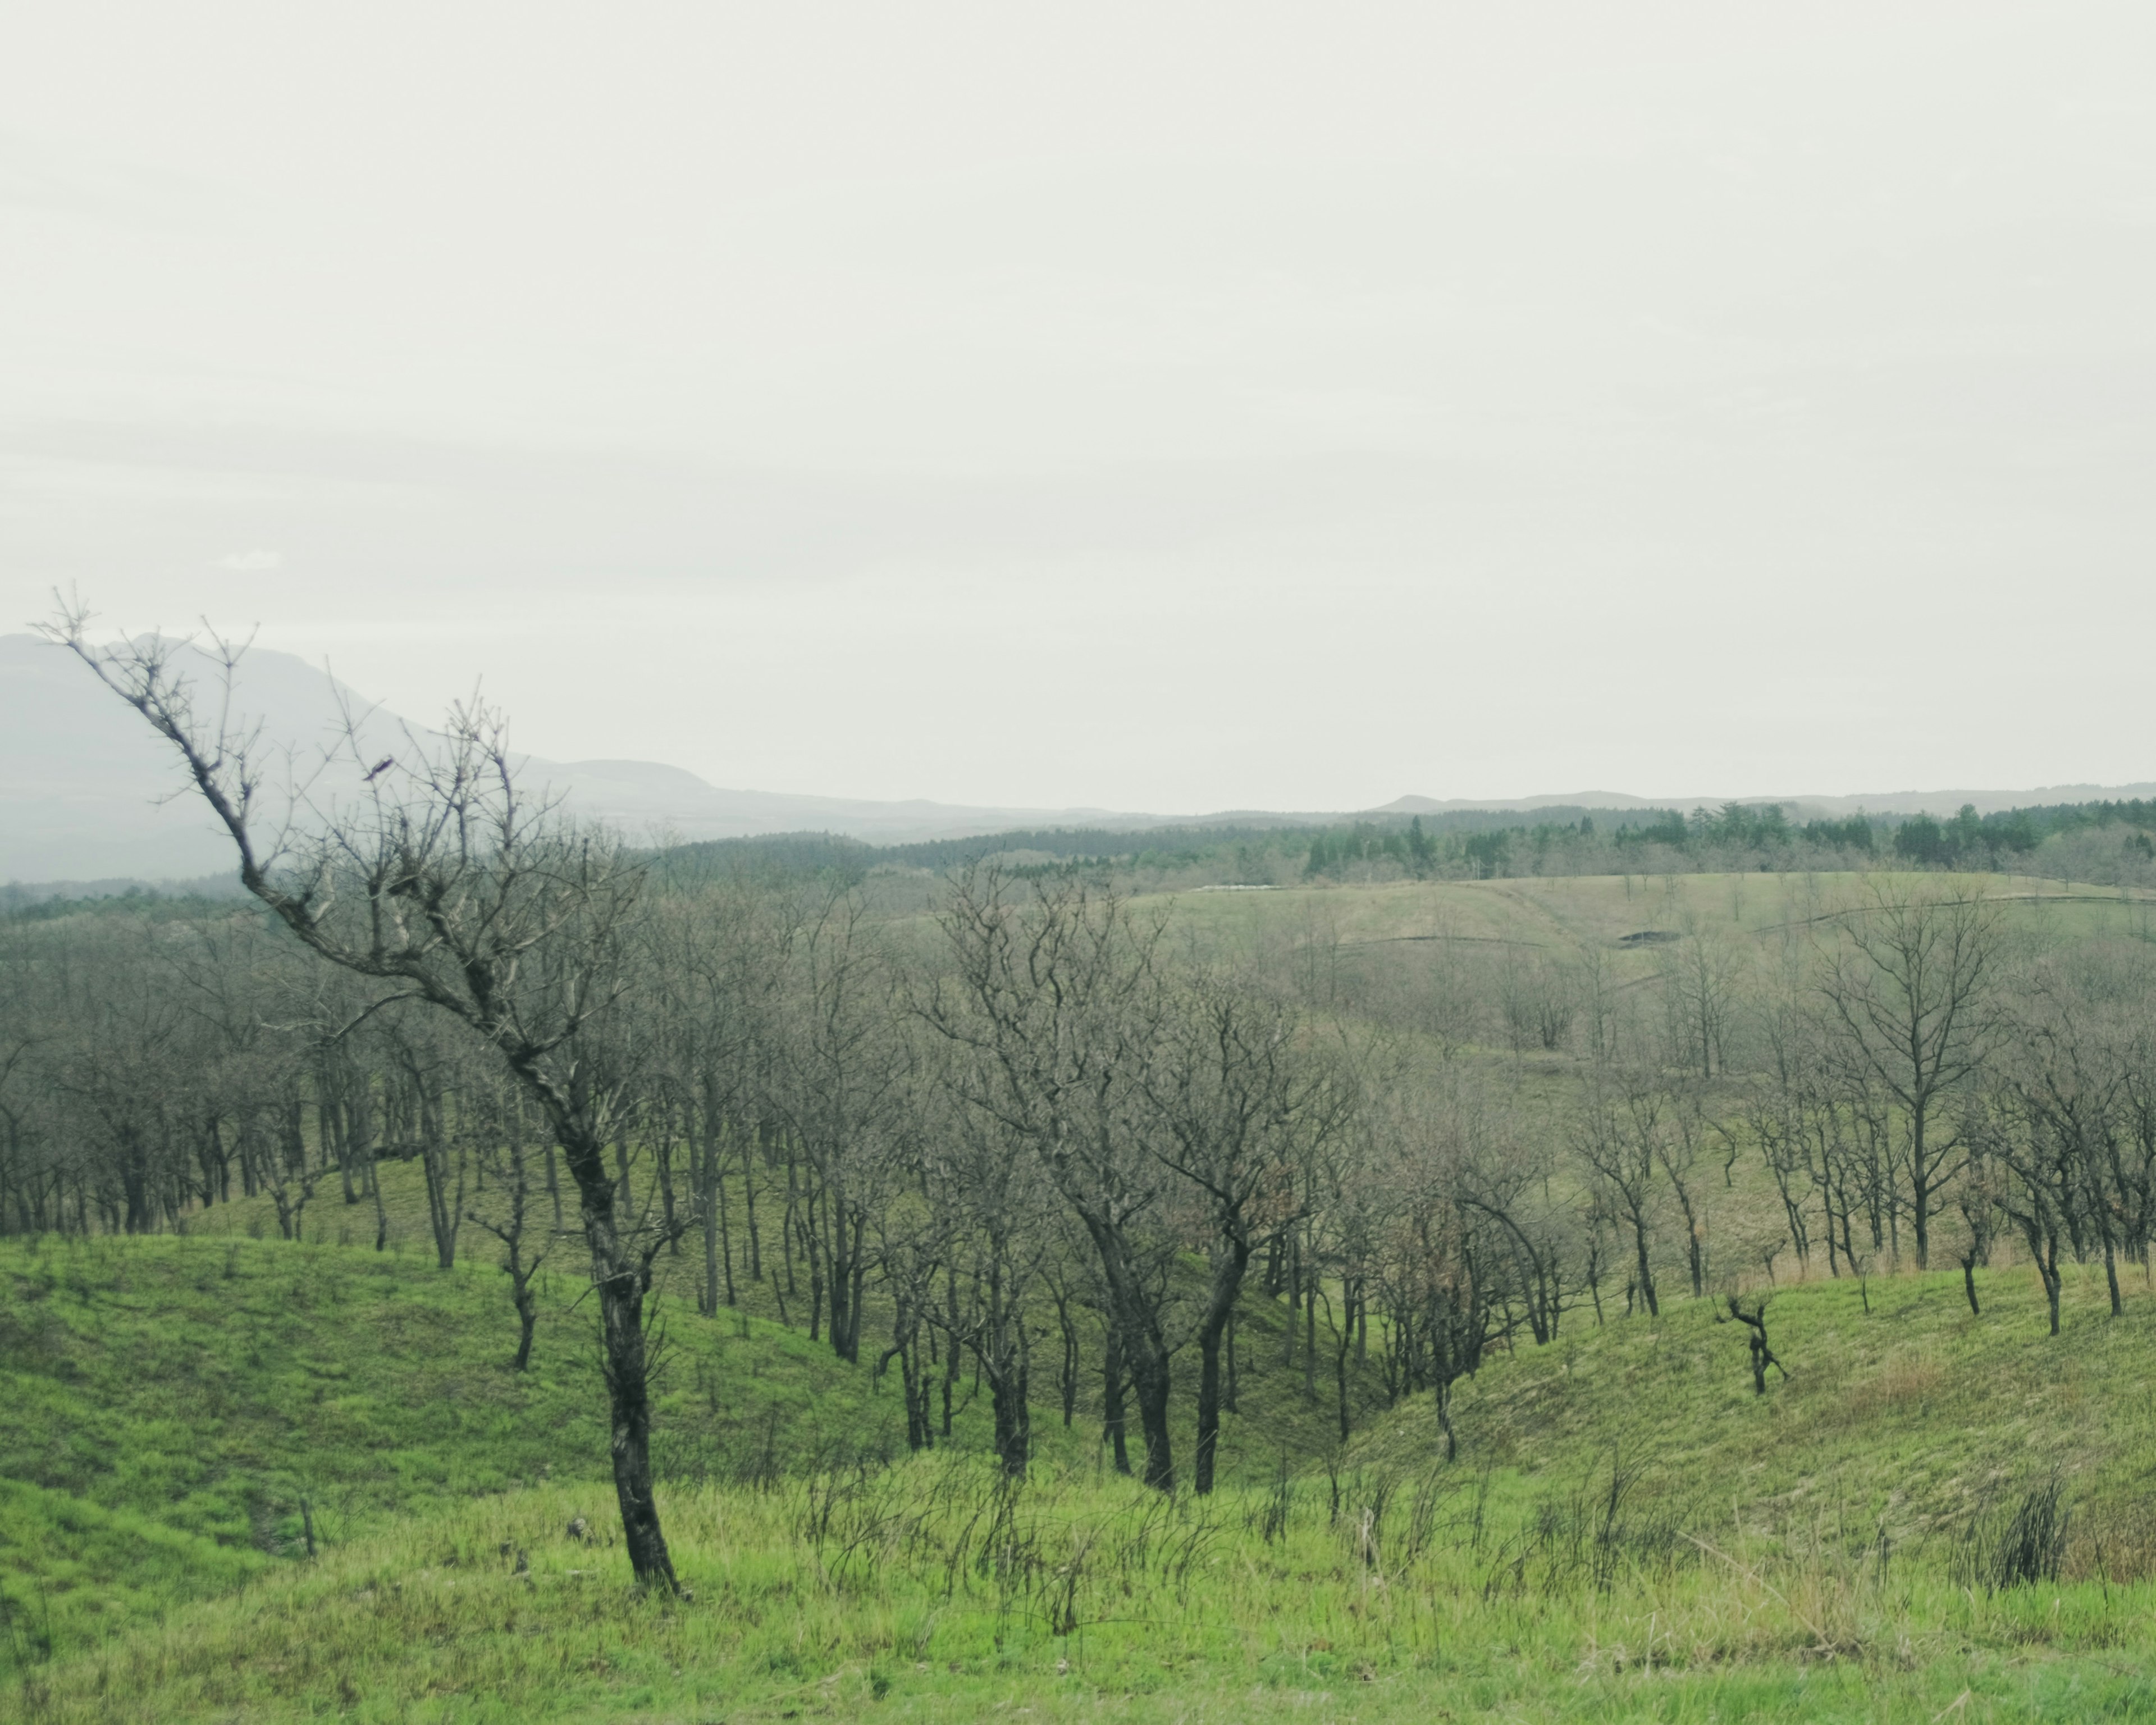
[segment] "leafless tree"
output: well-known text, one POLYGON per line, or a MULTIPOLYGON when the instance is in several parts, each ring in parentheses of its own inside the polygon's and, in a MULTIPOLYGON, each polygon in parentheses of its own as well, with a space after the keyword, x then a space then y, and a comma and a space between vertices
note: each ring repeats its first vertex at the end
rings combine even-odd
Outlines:
POLYGON ((737 1301, 733 1209, 736 1196, 745 1209, 748 1235, 739 1259, 742 1277, 757 1281, 762 1271, 755 1213, 759 1138, 777 1040, 778 1000, 787 981, 798 923, 797 907, 789 895, 764 890, 746 875, 701 870, 685 879, 677 875, 639 923, 644 947, 638 962, 657 990, 655 1042, 666 1087, 684 1123, 696 1226, 703 1248, 698 1307, 706 1317, 737 1301))
POLYGON ((1875 879, 1869 885, 1867 901, 1845 918, 1847 944, 1828 955, 1820 986, 1848 1065, 1881 1086, 1897 1109, 1902 1136, 1901 1173, 1907 1189, 1917 1266, 1928 1266, 1932 1220, 1942 1194, 1961 1168, 1961 1147, 1945 1106, 1955 1090, 1979 1069, 1996 1036, 1994 991, 1999 942, 1998 910, 1979 895, 1912 890, 1875 879))
POLYGON ((587 1034, 629 987, 624 931, 642 888, 642 869, 606 834, 579 829, 545 802, 526 795, 496 716, 476 703, 454 710, 437 747, 411 737, 387 764, 362 760, 356 715, 343 748, 298 788, 302 806, 274 831, 259 829, 267 761, 259 734, 240 728, 233 714, 233 675, 244 649, 212 642, 223 678, 207 711, 175 662, 175 644, 157 636, 102 647, 89 638, 90 614, 78 604, 64 609, 47 629, 175 748, 190 781, 235 844, 242 883, 321 959, 449 1015, 491 1050, 547 1121, 576 1185, 600 1321, 612 1418, 611 1455, 628 1554, 639 1583, 677 1589, 651 1486, 649 1384, 644 1316, 656 1240, 639 1233, 604 1155, 623 1098, 605 1070, 593 1069, 587 1034))
POLYGON ((1729 1064, 1727 1046, 1745 968, 1744 952, 1715 927, 1693 924, 1671 952, 1671 961, 1663 975, 1671 1021, 1671 1041, 1707 1081, 1729 1064))
POLYGON ((1651 1316, 1659 1316, 1659 1300, 1651 1265, 1650 1245, 1659 1224, 1661 1203, 1657 1180, 1666 1132, 1669 1100, 1656 1072, 1639 1062, 1613 1060, 1590 1065, 1586 1075, 1588 1092, 1573 1133, 1575 1148, 1597 1189, 1599 1207, 1630 1235, 1633 1249, 1633 1292, 1651 1316))
POLYGON ((858 1359, 870 1217, 897 1173, 916 1102, 912 1050, 905 1035, 899 983, 856 892, 840 886, 819 894, 821 901, 803 917, 793 942, 792 983, 778 1000, 770 1099, 814 1178, 814 1189, 805 1195, 803 1220, 812 1279, 811 1334, 819 1293, 828 1302, 829 1343, 841 1359, 858 1359))
POLYGON ((1200 1358, 1194 1486, 1201 1496, 1213 1490, 1221 1409, 1221 1345, 1257 1243, 1290 1221, 1297 1209, 1300 1165, 1338 1130, 1352 1106, 1352 1091, 1309 1047, 1296 1014, 1263 997, 1245 980, 1191 967, 1176 978, 1164 1001, 1140 1079, 1150 1130, 1146 1142, 1164 1166, 1196 1189, 1207 1241, 1208 1286, 1195 1327, 1200 1358))
POLYGON ((1449 1461, 1457 1458, 1458 1440, 1450 1414, 1456 1383, 1477 1371, 1498 1327, 1483 1271, 1485 1243, 1476 1214, 1455 1202, 1457 1179, 1441 1157, 1410 1157, 1395 1167, 1387 1230, 1378 1259, 1377 1298, 1385 1315, 1383 1369, 1389 1393, 1397 1396, 1426 1388, 1430 1391, 1449 1461))
POLYGON ((1162 1226, 1162 1168, 1146 1142, 1142 1075, 1160 1017, 1162 924, 1135 916, 1126 901, 1072 875, 1039 882, 1020 897, 993 868, 979 868, 952 884, 940 914, 950 966, 921 1008, 932 1027, 973 1056, 964 1068, 963 1100, 1029 1147, 1089 1238, 1103 1284, 1111 1343, 1111 1400, 1118 1370, 1127 1373, 1144 1434, 1147 1483, 1171 1491, 1175 1482, 1168 1413, 1173 1342, 1167 1303, 1174 1240, 1162 1226))
POLYGON ((1770 1365, 1788 1378, 1788 1371, 1770 1348, 1765 1319, 1768 1300, 1764 1296, 1748 1304, 1732 1293, 1727 1296, 1727 1317, 1717 1317, 1717 1322, 1737 1322, 1746 1328, 1755 1396, 1763 1396, 1767 1388, 1766 1371, 1770 1365))
POLYGON ((484 1201, 466 1212, 467 1219, 495 1237, 502 1248, 501 1271, 510 1281, 512 1305, 519 1321, 519 1342, 511 1368, 521 1373, 529 1367, 539 1308, 535 1284, 553 1244, 553 1236, 532 1215, 540 1194, 521 1092, 504 1086, 485 1086, 471 1104, 481 1129, 475 1134, 482 1170, 487 1175, 484 1201))
MULTIPOLYGON (((2122 1220, 2131 1214, 2135 1194, 2123 1146, 2128 1135, 2128 1072, 2082 979, 2068 977, 2056 963, 2045 963, 2019 979, 2009 1055, 1996 1064, 2003 1096, 1992 1119, 2004 1129, 1999 1142, 2006 1163, 2019 1178, 2019 1202, 2008 1201, 2035 1253, 2055 1265, 2057 1240, 2062 1232, 2077 1258, 2100 1246, 2113 1317, 2124 1311, 2118 1271, 2122 1220)), ((2046 1286, 2056 1318, 2057 1286, 2047 1273, 2046 1286)))
MULTIPOLYGON (((1041 1223, 1055 1199, 1032 1149, 986 1111, 961 1106, 924 1157, 931 1204, 945 1224, 935 1233, 950 1278, 942 1307, 931 1300, 919 1309, 953 1348, 971 1354, 988 1390, 995 1452, 1007 1477, 1024 1477, 1031 1457, 1030 1402, 1032 1343, 1030 1310, 1055 1235, 1041 1223)), ((981 1093, 978 1073, 973 1082, 959 1081, 959 1096, 981 1093)))
POLYGON ((1703 1207, 1693 1189, 1695 1171, 1712 1128, 1697 1088, 1689 1084, 1674 1088, 1661 1114, 1662 1130, 1655 1135, 1656 1155, 1676 1202, 1685 1226, 1687 1267, 1693 1298, 1703 1297, 1706 1291, 1707 1271, 1706 1219, 1703 1207))

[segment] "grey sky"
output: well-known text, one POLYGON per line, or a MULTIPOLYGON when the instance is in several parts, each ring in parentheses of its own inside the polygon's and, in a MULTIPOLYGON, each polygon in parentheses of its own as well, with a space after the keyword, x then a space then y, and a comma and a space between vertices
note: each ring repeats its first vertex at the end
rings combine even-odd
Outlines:
POLYGON ((665 758, 721 783, 851 795, 1192 810, 1606 788, 1671 796, 2149 778, 2144 666, 2156 607, 2156 17, 2143 6, 877 7, 14 7, 0 26, 0 629, 41 614, 52 583, 77 581, 116 624, 247 623, 403 711, 426 716, 482 674, 536 753, 665 758))

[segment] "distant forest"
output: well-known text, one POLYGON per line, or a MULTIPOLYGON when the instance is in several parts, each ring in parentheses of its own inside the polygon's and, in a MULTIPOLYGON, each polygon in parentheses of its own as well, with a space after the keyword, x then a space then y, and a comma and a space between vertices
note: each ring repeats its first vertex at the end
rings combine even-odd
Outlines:
POLYGON ((1524 818, 1516 811, 1460 810, 1417 816, 1377 815, 1328 825, 1212 825, 1119 830, 1089 827, 1014 831, 883 846, 827 833, 788 834, 687 845, 668 853, 668 867, 690 875, 713 870, 782 877, 831 875, 859 880, 877 870, 944 872, 995 855, 1020 874, 1106 866, 1129 872, 1152 886, 1281 886, 1321 880, 1365 882, 1390 878, 1466 879, 1630 873, 1902 868, 2011 871, 2112 883, 2138 882, 2156 873, 2156 798, 2026 807, 1981 815, 1966 804, 1955 817, 1865 814, 1794 822, 1779 803, 1617 810, 1557 806, 1524 818))
MULTIPOLYGON (((1716 809, 1548 808, 1527 819, 1514 810, 1454 810, 1428 815, 1374 815, 1331 824, 1224 824, 1122 830, 1092 827, 1016 830, 884 846, 828 832, 797 832, 680 845, 658 858, 661 876, 683 886, 726 875, 770 881, 824 878, 858 883, 874 875, 938 876, 993 856, 1016 878, 1039 877, 1078 869, 1112 869, 1143 889, 1286 886, 1319 881, 1367 884, 1390 879, 1500 879, 1594 875, 1860 870, 1878 867, 2005 871, 2107 885, 2156 885, 2156 798, 2025 807, 1980 816, 1968 805, 1954 818, 1872 814, 1795 823, 1779 803, 1727 803, 1716 809)), ((0 918, 54 921, 90 908, 140 909, 158 919, 192 915, 232 897, 234 884, 216 878, 154 888, 137 883, 110 891, 97 886, 59 894, 0 885, 0 918)))

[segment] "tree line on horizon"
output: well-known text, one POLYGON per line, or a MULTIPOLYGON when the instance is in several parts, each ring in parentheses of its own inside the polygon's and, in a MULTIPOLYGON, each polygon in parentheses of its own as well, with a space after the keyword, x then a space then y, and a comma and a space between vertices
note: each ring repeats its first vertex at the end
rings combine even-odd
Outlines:
POLYGON ((878 869, 937 873, 994 858, 1021 876, 1074 868, 1116 867, 1147 888, 1210 883, 1270 886, 1323 880, 1481 879, 1605 874, 1815 870, 1843 871, 1892 866, 1943 871, 2012 871, 2107 884, 2156 884, 2156 800, 2128 799, 2015 809, 1982 815, 1966 804, 1956 816, 1859 814, 1793 822, 1779 803, 1635 810, 1548 809, 1530 821, 1507 811, 1455 810, 1435 815, 1365 817, 1323 826, 1286 823, 1268 825, 1022 830, 884 846, 828 834, 773 834, 680 846, 674 865, 724 865, 778 876, 827 874, 860 880, 878 869))

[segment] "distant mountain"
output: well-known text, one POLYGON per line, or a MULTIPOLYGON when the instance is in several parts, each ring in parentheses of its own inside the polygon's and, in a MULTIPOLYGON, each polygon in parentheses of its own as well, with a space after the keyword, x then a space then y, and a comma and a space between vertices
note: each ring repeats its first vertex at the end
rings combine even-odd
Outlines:
POLYGON ((1858 796, 1806 795, 1779 798, 1748 798, 1740 799, 1748 803, 1780 801, 1794 814, 1835 817, 1865 812, 1875 814, 1951 815, 1969 804, 1980 814, 2020 808, 2156 797, 2156 782, 2113 786, 2082 783, 2011 790, 1967 788, 1924 792, 1901 791, 1858 796))
MULTIPOLYGON (((61 882, 162 881, 228 873, 234 866, 229 841, 187 787, 168 748, 69 655, 32 634, 0 634, 0 881, 61 882)), ((683 769, 656 762, 611 760, 561 763, 534 757, 524 762, 530 783, 561 793, 580 812, 635 834, 693 840, 802 830, 827 830, 880 844, 960 837, 1009 829, 1108 824, 1131 830, 1163 824, 1163 817, 1088 809, 1026 809, 850 799, 716 788, 683 769)), ((346 708, 362 715, 369 752, 393 752, 407 725, 295 655, 255 649, 244 660, 238 704, 271 742, 315 753, 341 734, 346 708)), ((194 675, 207 679, 213 667, 198 659, 194 675)))
POLYGON ((1512 799, 1436 799, 1418 795, 1405 795, 1368 813, 1415 815, 1471 810, 1512 811, 1524 813, 1558 807, 1597 809, 1629 809, 1681 805, 1658 802, 1620 793, 1588 791, 1575 793, 1538 796, 1512 799))
MULTIPOLYGON (((232 872, 230 844, 186 786, 167 749, 66 654, 28 634, 0 636, 0 882, 184 881, 232 872)), ((1194 817, 1080 809, 1039 809, 877 801, 716 788, 682 768, 646 761, 596 760, 562 763, 531 757, 524 764, 531 782, 560 792, 577 810, 638 837, 690 841, 818 830, 886 845, 1069 827, 1128 832, 1174 826, 1271 826, 1334 823, 1358 818, 1358 812, 1225 811, 1194 817)), ((2156 783, 2117 787, 2071 785, 2021 791, 1954 790, 1841 796, 1648 798, 1602 790, 1501 800, 1404 797, 1359 814, 1403 816, 1464 811, 1612 810, 1779 801, 1795 819, 1856 813, 1950 814, 1966 803, 1985 813, 2011 807, 2156 794, 2156 783)), ((407 726, 296 656, 257 649, 244 662, 239 705, 263 725, 265 740, 314 753, 341 733, 346 709, 362 715, 369 752, 393 752, 407 726)))
POLYGON ((1162 824, 1169 818, 1091 809, 1019 809, 945 804, 921 799, 887 802, 716 788, 683 769, 652 762, 607 760, 556 763, 534 758, 528 763, 532 777, 563 792, 582 812, 634 833, 654 833, 686 840, 800 831, 828 831, 881 845, 959 837, 1019 828, 1108 825, 1131 831, 1162 824))

